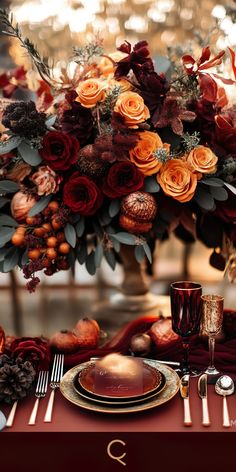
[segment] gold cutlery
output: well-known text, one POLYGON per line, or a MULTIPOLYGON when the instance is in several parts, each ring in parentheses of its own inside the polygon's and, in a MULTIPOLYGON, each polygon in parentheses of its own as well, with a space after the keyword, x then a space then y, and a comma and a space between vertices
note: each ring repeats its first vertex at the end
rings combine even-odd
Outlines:
POLYGON ((190 376, 188 373, 181 378, 180 387, 180 392, 182 399, 183 397, 184 413, 184 425, 187 426, 191 426, 192 424, 191 414, 190 410, 189 393, 189 380, 190 376))
POLYGON ((205 426, 209 426, 210 424, 209 412, 208 408, 207 391, 207 373, 206 375, 205 373, 201 375, 198 381, 198 394, 202 401, 202 425, 205 426))

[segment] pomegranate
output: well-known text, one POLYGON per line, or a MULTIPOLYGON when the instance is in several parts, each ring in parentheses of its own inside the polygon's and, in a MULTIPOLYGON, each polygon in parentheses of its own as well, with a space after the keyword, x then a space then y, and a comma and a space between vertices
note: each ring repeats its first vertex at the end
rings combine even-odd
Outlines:
POLYGON ((25 221, 26 218, 30 209, 35 205, 36 201, 34 197, 31 195, 20 191, 16 193, 12 199, 11 204, 11 211, 12 215, 17 221, 21 222, 25 221))
POLYGON ((80 347, 87 348, 96 348, 98 344, 99 339, 100 329, 98 324, 96 320, 90 319, 86 317, 87 318, 80 319, 77 323, 74 329, 74 333, 75 333, 79 341, 80 347))
POLYGON ((76 335, 72 331, 66 330, 62 330, 58 332, 56 332, 51 336, 49 340, 49 344, 52 350, 55 351, 65 353, 73 353, 77 351, 79 349, 80 345, 79 341, 76 335))

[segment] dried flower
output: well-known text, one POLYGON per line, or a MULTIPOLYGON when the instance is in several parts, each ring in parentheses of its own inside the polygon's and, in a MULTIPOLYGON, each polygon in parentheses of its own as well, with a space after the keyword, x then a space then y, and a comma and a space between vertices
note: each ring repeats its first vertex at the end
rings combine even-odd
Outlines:
POLYGON ((179 105, 177 99, 171 96, 167 96, 161 108, 160 114, 155 124, 155 126, 159 128, 163 128, 171 125, 173 132, 179 135, 183 135, 183 127, 182 120, 192 122, 196 116, 194 112, 185 109, 179 105))
POLYGON ((50 194, 56 193, 58 191, 60 182, 61 182, 62 178, 58 176, 57 175, 49 166, 42 166, 38 168, 37 172, 34 173, 31 178, 32 182, 37 186, 37 194, 40 196, 44 195, 46 196, 50 194))

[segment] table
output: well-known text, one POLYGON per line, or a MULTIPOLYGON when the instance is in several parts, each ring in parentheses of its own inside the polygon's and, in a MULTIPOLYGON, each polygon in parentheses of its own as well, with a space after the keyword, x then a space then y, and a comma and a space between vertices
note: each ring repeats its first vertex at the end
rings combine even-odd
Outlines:
MULTIPOLYGON (((218 396, 214 391, 214 386, 208 385, 208 402, 211 421, 211 427, 203 427, 201 424, 201 401, 197 393, 197 379, 192 377, 190 387, 190 401, 193 425, 190 427, 183 426, 183 402, 178 394, 167 403, 145 412, 140 412, 135 414, 107 415, 83 410, 67 401, 58 390, 56 393, 53 414, 53 419, 52 423, 44 423, 43 420, 50 392, 49 388, 46 397, 40 400, 36 425, 30 426, 27 424, 35 399, 34 395, 18 404, 14 423, 12 428, 5 428, 4 433, 9 434, 16 432, 28 432, 32 433, 39 432, 128 432, 186 432, 186 429, 189 433, 204 432, 220 432, 229 433, 236 432, 236 398, 235 394, 228 397, 228 404, 231 421, 231 428, 222 428, 222 397, 218 396)), ((9 407, 1 404, 0 408, 7 415, 9 411, 9 407)))
MULTIPOLYGON (((183 425, 183 405, 179 393, 166 404, 145 412, 130 415, 103 415, 83 410, 64 399, 58 390, 56 393, 52 423, 44 423, 43 420, 50 391, 40 402, 36 426, 31 426, 27 424, 35 398, 32 396, 18 405, 13 427, 4 429, 0 443, 0 465, 6 465, 1 470, 5 472, 46 472, 53 470, 60 472, 70 471, 103 472, 123 471, 134 472, 153 472, 162 468, 167 472, 179 470, 183 472, 196 472, 210 470, 214 464, 214 472, 220 472, 228 467, 231 468, 234 461, 231 453, 235 451, 236 438, 235 434, 236 430, 236 399, 235 394, 228 398, 228 405, 232 423, 230 428, 222 428, 222 398, 214 393, 214 387, 210 385, 208 389, 210 414, 212 423, 210 427, 201 427, 201 401, 197 393, 197 379, 191 379, 191 407, 193 426, 188 428, 183 425), (107 447, 114 440, 112 451, 114 455, 123 457, 127 466, 108 456, 107 447), (154 467, 156 460, 159 467, 154 467)), ((5 405, 0 405, 1 409, 8 415, 9 407, 5 405)))

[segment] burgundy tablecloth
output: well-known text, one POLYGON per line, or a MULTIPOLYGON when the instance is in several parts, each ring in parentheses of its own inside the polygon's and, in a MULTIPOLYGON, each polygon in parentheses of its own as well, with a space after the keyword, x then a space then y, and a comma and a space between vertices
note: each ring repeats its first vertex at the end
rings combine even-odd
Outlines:
MULTIPOLYGON (((95 432, 187 432, 236 432, 236 395, 228 396, 228 404, 232 424, 230 428, 222 428, 222 398, 217 395, 214 391, 214 386, 208 385, 209 399, 209 407, 211 419, 211 427, 202 427, 201 422, 201 401, 197 393, 197 378, 191 378, 191 388, 190 397, 193 425, 187 428, 183 424, 183 403, 179 393, 175 397, 165 404, 145 412, 132 414, 110 415, 86 411, 66 400, 58 390, 56 393, 52 423, 44 423, 43 420, 50 391, 48 392, 47 397, 41 400, 40 403, 36 425, 31 427, 27 425, 35 398, 32 396, 24 401, 18 406, 13 427, 4 429, 5 433, 18 432, 95 432)), ((0 405, 0 408, 8 415, 10 408, 5 405, 0 405)))

